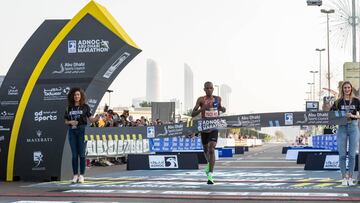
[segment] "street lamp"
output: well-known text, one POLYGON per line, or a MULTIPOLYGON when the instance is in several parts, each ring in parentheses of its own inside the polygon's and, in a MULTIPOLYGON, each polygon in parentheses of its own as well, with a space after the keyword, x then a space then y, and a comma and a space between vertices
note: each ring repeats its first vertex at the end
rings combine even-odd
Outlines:
POLYGON ((330 60, 329 43, 329 14, 333 13, 336 11, 333 9, 328 10, 322 9, 321 8, 321 13, 325 13, 327 16, 327 45, 328 61, 328 72, 327 76, 328 82, 328 96, 330 96, 330 87, 331 89, 330 84, 330 60))
POLYGON ((313 101, 315 101, 315 74, 319 72, 317 71, 311 71, 309 72, 313 74, 313 101))
POLYGON ((312 100, 313 90, 312 89, 312 85, 314 85, 314 83, 306 83, 309 85, 310 89, 310 100, 312 100))
POLYGON ((105 91, 109 93, 109 108, 110 106, 110 94, 114 91, 112 90, 108 90, 110 89, 107 90, 105 91))
POLYGON ((319 52, 319 103, 321 100, 321 89, 322 91, 321 86, 321 52, 326 50, 325 49, 325 48, 320 49, 318 48, 317 48, 314 50, 319 52))

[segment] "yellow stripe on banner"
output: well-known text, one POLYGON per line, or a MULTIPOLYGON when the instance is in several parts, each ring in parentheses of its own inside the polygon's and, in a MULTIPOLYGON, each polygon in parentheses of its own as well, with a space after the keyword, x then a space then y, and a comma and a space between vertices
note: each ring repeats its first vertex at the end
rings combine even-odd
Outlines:
POLYGON ((88 135, 84 135, 85 142, 86 141, 90 140, 88 139, 88 135))
POLYGON ((143 138, 142 134, 140 134, 138 135, 139 139, 140 140, 144 139, 143 138))
POLYGON ((130 140, 130 134, 127 134, 126 137, 127 140, 130 140))
POLYGON ((136 134, 132 134, 132 139, 135 140, 136 140, 137 137, 136 134))
POLYGON ((93 140, 91 141, 95 140, 94 137, 94 135, 90 135, 90 140, 93 140))
POLYGON ((108 140, 113 140, 112 137, 112 135, 108 135, 108 140))
POLYGON ((125 31, 115 19, 107 10, 106 8, 101 5, 97 3, 94 3, 99 7, 97 7, 103 15, 99 15, 95 17, 101 22, 104 23, 106 23, 107 27, 116 34, 128 44, 138 49, 140 48, 136 45, 136 44, 125 31))
POLYGON ((15 115, 14 122, 11 133, 8 154, 7 166, 7 170, 6 181, 13 181, 14 163, 17 140, 18 140, 19 130, 20 129, 24 114, 26 108, 30 97, 33 91, 34 87, 44 68, 47 63, 53 54, 60 44, 72 30, 81 20, 85 16, 89 14, 91 15, 100 22, 106 27, 130 45, 138 49, 138 47, 131 39, 127 34, 106 9, 92 0, 87 5, 76 14, 63 28, 57 35, 46 50, 35 67, 30 77, 21 97, 17 111, 15 115))
POLYGON ((106 138, 106 135, 102 135, 102 140, 104 141, 108 140, 106 138))
POLYGON ((100 140, 100 135, 96 135, 96 140, 100 140))
POLYGON ((125 139, 123 134, 120 135, 122 141, 125 139))
POLYGON ((114 135, 114 140, 117 141, 119 139, 117 134, 114 135))

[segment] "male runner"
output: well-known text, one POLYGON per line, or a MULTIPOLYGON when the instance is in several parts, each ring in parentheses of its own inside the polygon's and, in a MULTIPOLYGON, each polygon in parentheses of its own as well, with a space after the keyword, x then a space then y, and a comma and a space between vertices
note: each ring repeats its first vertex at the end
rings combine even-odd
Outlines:
MULTIPOLYGON (((206 95, 198 98, 195 106, 192 112, 192 117, 194 117, 201 113, 201 118, 207 118, 218 117, 220 111, 225 113, 226 109, 221 106, 221 97, 212 95, 214 89, 212 82, 207 81, 204 85, 204 90, 206 95)), ((214 184, 213 175, 213 171, 215 163, 215 148, 217 143, 218 135, 218 131, 216 128, 215 130, 205 131, 201 131, 201 138, 203 146, 205 157, 208 163, 205 168, 205 172, 207 176, 208 180, 207 184, 214 184)))

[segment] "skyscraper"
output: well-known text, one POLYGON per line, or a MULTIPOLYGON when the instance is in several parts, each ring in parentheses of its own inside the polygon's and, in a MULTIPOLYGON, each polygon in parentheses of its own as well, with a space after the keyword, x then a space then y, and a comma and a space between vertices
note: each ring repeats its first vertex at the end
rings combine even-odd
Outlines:
POLYGON ((225 84, 222 84, 220 87, 220 95, 222 99, 222 107, 223 105, 226 109, 228 114, 230 111, 230 95, 232 91, 231 87, 225 84))
POLYGON ((185 113, 194 106, 193 89, 193 73, 189 65, 185 63, 184 66, 184 113, 185 113))
POLYGON ((154 60, 150 59, 147 60, 146 87, 146 100, 150 102, 159 102, 160 100, 160 71, 157 64, 154 60))

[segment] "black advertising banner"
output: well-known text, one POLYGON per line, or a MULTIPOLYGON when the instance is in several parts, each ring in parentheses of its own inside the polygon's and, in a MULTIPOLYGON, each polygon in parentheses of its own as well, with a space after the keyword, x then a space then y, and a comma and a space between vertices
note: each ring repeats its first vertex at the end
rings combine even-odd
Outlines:
POLYGON ((1 100, 0 103, 0 110, 1 114, 0 121, 0 180, 5 180, 6 172, 8 149, 11 131, 14 119, 19 103, 27 82, 32 74, 34 68, 42 55, 51 42, 68 21, 66 20, 45 20, 29 39, 17 56, 9 70, 0 89, 1 100))
POLYGON ((118 136, 118 138, 122 137, 122 139, 138 139, 161 138, 181 136, 186 136, 206 130, 228 128, 240 128, 271 127, 289 126, 316 125, 333 125, 346 124, 345 112, 336 111, 326 112, 321 111, 317 112, 286 112, 272 113, 252 114, 229 116, 220 117, 218 118, 194 120, 188 123, 167 124, 151 126, 129 127, 98 128, 87 127, 85 134, 89 136, 118 136))
POLYGON ((25 88, 26 94, 21 99, 14 123, 14 129, 19 128, 11 132, 10 147, 8 157, 7 174, 6 178, 9 182, 13 179, 28 180, 63 180, 72 176, 70 151, 64 151, 67 135, 67 126, 65 126, 63 118, 67 103, 67 94, 72 87, 82 87, 87 94, 89 106, 94 110, 112 82, 124 67, 141 51, 104 8, 92 0, 72 19, 62 29, 51 43, 35 68, 25 88))
POLYGON ((313 125, 331 125, 346 124, 345 113, 340 111, 332 111, 328 112, 320 111, 315 112, 294 112, 272 113, 250 114, 244 115, 228 116, 211 119, 193 120, 194 125, 198 131, 202 131, 216 128, 243 127, 255 128, 262 127, 294 126, 313 125))

